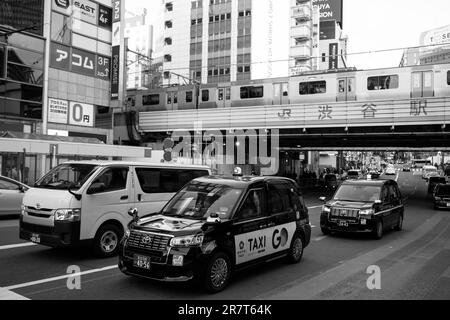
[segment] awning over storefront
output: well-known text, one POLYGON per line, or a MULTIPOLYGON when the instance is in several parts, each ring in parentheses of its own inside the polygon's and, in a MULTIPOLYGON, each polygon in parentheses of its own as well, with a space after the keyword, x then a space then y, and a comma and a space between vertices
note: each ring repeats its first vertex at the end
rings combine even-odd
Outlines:
POLYGON ((40 140, 58 142, 84 143, 93 144, 104 144, 102 141, 96 138, 76 137, 54 136, 38 134, 7 131, 0 131, 0 138, 12 138, 19 139, 36 140, 40 140))

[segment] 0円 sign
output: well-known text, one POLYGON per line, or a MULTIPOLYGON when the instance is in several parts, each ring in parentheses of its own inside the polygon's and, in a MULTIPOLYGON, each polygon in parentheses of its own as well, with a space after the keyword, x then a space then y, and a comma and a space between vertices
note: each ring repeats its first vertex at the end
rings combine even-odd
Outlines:
POLYGON ((48 107, 48 122, 62 124, 68 124, 77 126, 92 127, 94 126, 94 107, 93 105, 70 101, 57 99, 49 98, 48 107))

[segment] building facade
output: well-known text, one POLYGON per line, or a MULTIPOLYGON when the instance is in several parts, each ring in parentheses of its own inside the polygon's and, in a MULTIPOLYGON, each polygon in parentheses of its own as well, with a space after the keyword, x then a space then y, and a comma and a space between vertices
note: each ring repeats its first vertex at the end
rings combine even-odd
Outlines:
MULTIPOLYGON (((2 138, 2 148, 0 152, 0 174, 7 175, 13 166, 21 169, 23 182, 32 182, 51 166, 51 154, 57 152, 59 141, 112 144, 113 140, 112 119, 112 111, 110 107, 110 82, 112 27, 112 0, 26 0, 28 1, 6 0, 0 2, 0 134, 2 138), (33 153, 32 140, 45 146, 53 139, 53 148, 46 147, 38 152, 33 153), (21 147, 16 143, 8 143, 8 137, 12 139, 31 139, 21 147)), ((77 154, 74 150, 72 155, 66 154, 57 161, 72 158, 95 157, 96 153, 77 154)))

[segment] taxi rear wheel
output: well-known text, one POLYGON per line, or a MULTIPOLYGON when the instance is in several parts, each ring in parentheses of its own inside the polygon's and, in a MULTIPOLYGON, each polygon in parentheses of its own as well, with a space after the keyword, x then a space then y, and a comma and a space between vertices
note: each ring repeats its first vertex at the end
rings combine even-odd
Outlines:
POLYGON ((292 240, 291 246, 287 257, 288 258, 288 262, 293 263, 299 263, 301 260, 303 255, 304 247, 303 239, 297 234, 295 234, 292 240))
POLYGON ((229 282, 231 277, 231 263, 229 257, 224 253, 218 252, 211 258, 209 262, 205 272, 203 281, 203 285, 206 290, 211 293, 217 293, 225 289, 229 282))
POLYGON ((403 227, 403 214, 402 214, 400 215, 399 216, 398 221, 396 226, 394 228, 395 231, 402 231, 403 227))

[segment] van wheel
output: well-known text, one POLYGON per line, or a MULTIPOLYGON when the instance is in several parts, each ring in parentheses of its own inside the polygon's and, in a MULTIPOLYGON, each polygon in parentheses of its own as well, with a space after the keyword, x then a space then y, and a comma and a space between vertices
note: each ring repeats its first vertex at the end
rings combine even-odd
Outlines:
POLYGON ((396 226, 394 228, 395 231, 402 231, 403 227, 403 214, 401 214, 400 216, 399 214, 398 222, 396 226))
POLYGON ((120 241, 121 241, 123 235, 123 231, 118 227, 114 225, 109 224, 103 226, 98 230, 96 235, 94 239, 93 250, 96 255, 102 258, 106 258, 111 257, 117 255, 120 241))
POLYGON ((378 240, 382 239, 383 235, 383 224, 381 220, 379 220, 378 222, 377 220, 376 227, 374 229, 372 234, 374 239, 378 240))
POLYGON ((301 237, 297 234, 295 234, 292 240, 291 246, 287 257, 289 263, 294 263, 292 264, 299 263, 301 260, 303 255, 304 247, 303 241, 301 237))
POLYGON ((229 257, 224 253, 218 252, 211 258, 206 268, 203 281, 203 285, 206 290, 211 293, 217 293, 223 290, 228 284, 230 280, 231 276, 231 263, 229 257))

